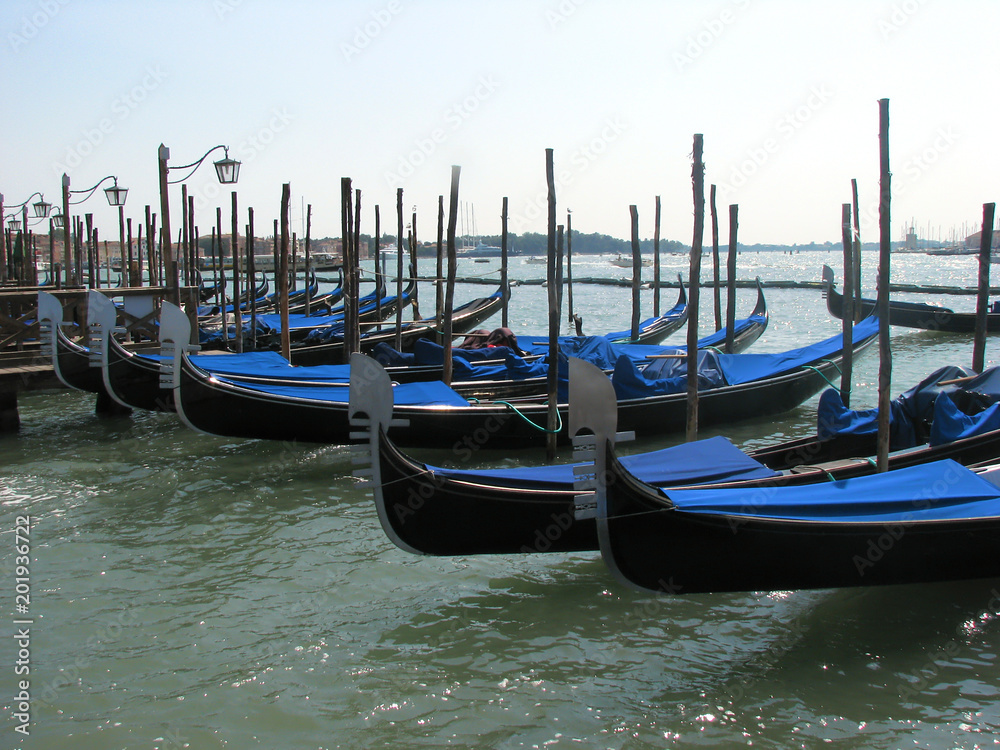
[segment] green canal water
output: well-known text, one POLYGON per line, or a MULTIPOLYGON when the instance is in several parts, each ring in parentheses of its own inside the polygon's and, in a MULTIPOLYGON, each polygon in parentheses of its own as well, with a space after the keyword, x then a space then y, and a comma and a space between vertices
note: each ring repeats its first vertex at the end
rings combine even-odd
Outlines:
MULTIPOLYGON (((229 439, 194 433, 169 414, 137 413, 130 418, 97 418, 89 394, 63 391, 22 396, 20 434, 0 436, 0 575, 5 593, 0 630, 0 747, 97 749, 120 748, 689 748, 697 747, 994 748, 1000 735, 999 580, 846 590, 656 597, 615 584, 597 553, 424 559, 396 549, 381 530, 370 495, 353 480, 348 448, 229 439), (17 613, 18 536, 30 516, 29 607, 17 613), (30 708, 29 737, 17 732, 23 707, 30 708)), ((818 289, 769 290, 771 325, 754 350, 778 351, 837 333, 818 289)), ((893 391, 900 392, 940 365, 972 363, 970 338, 894 328, 893 391)), ((818 280, 823 261, 838 266, 839 253, 743 254, 739 259, 741 278, 818 280)), ((814 429, 816 398, 776 420, 728 425, 703 434, 725 434, 744 447, 807 434, 814 429)), ((975 258, 893 257, 893 274, 899 283, 975 284, 975 258)), ((573 295, 588 332, 626 328, 630 319, 628 289, 580 286, 573 295)), ((511 328, 524 334, 545 332, 545 289, 519 286, 512 297, 511 328)), ((857 365, 854 406, 873 406, 878 357, 869 353, 857 365)), ((542 462, 540 453, 477 453, 477 465, 514 465, 542 462)), ((577 260, 574 275, 622 275, 604 259, 577 260)), ((972 310, 975 297, 910 297, 972 310)), ((514 263, 513 277, 536 278, 545 267, 514 263)), ((663 277, 686 271, 686 258, 667 257, 663 277)), ((628 449, 659 447, 683 439, 675 433, 628 449)), ((741 318, 753 305, 753 290, 738 291, 741 318)), ((459 275, 489 272, 493 265, 466 263, 459 275)), ((484 293, 485 287, 463 286, 458 301, 484 293)), ((455 457, 424 450, 420 457, 444 463, 455 457)), ((991 337, 986 359, 997 361, 997 337, 991 337)), ((873 270, 866 260, 865 288, 873 289, 873 270)))

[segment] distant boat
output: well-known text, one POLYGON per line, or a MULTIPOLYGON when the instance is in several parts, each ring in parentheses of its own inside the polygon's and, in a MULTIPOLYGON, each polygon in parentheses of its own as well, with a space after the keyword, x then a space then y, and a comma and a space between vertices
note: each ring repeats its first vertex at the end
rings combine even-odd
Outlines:
POLYGON ((479 241, 475 246, 463 248, 458 251, 458 255, 468 257, 500 257, 502 254, 502 248, 495 246, 488 246, 479 241))
MULTIPOLYGON (((626 258, 620 254, 615 258, 610 261, 611 264, 618 267, 630 268, 633 266, 633 262, 631 258, 626 258)), ((648 267, 652 265, 652 260, 648 259, 642 259, 640 264, 644 267, 648 267)))

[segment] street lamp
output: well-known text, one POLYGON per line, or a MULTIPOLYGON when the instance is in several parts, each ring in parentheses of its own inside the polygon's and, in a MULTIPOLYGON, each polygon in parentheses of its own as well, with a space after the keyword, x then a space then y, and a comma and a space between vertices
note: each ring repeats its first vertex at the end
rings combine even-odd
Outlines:
POLYGON ((120 207, 124 205, 127 195, 128 189, 118 186, 117 176, 111 175, 105 176, 90 188, 83 190, 70 190, 70 176, 64 173, 62 177, 62 202, 63 206, 61 217, 58 221, 54 221, 54 227, 63 229, 64 251, 64 264, 67 284, 72 283, 75 277, 72 259, 71 238, 71 226, 69 206, 81 204, 90 198, 103 183, 110 179, 113 180, 113 185, 103 190, 110 206, 115 207, 120 207), (83 195, 79 200, 71 200, 71 195, 83 195))
MULTIPOLYGON (((103 189, 107 200, 110 206, 115 207, 124 206, 127 196, 128 188, 123 188, 118 185, 117 176, 109 175, 103 178, 96 184, 90 188, 83 190, 72 190, 68 193, 72 195, 87 194, 83 198, 73 201, 69 201, 69 205, 76 205, 84 202, 90 198, 100 185, 109 179, 114 181, 113 186, 103 189)), ((64 180, 68 188, 69 177, 64 174, 64 180)))
POLYGON ((175 167, 169 167, 170 149, 161 143, 158 151, 159 185, 161 208, 161 231, 164 269, 168 280, 167 286, 174 290, 174 302, 179 304, 179 296, 176 292, 178 285, 176 275, 173 267, 174 263, 169 212, 168 186, 189 179, 211 153, 221 148, 225 153, 224 158, 213 163, 220 184, 235 184, 238 179, 241 162, 231 159, 228 152, 228 146, 218 145, 211 148, 198 160, 186 165, 175 167), (171 181, 168 177, 170 169, 178 171, 191 169, 182 177, 171 181))

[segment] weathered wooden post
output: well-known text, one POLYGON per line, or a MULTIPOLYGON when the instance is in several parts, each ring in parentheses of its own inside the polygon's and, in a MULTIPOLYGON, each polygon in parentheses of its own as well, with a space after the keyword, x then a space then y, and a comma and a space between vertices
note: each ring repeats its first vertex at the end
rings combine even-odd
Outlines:
POLYGON ((631 314, 630 342, 637 343, 639 334, 640 311, 641 263, 641 258, 638 231, 638 219, 637 206, 633 204, 629 206, 631 225, 632 273, 631 288, 631 302, 632 306, 631 314))
POLYGON ((86 229, 86 246, 88 269, 88 281, 87 286, 90 288, 96 288, 95 276, 96 264, 95 250, 93 242, 93 213, 85 213, 86 229))
POLYGON ((310 283, 311 255, 311 204, 308 204, 306 214, 306 231, 304 248, 305 264, 305 299, 304 312, 306 316, 310 315, 311 309, 311 290, 310 283))
POLYGON ((501 226, 501 268, 500 283, 503 296, 501 323, 502 327, 506 328, 509 326, 508 259, 508 197, 504 196, 502 203, 501 226))
POLYGON ((654 231, 653 260, 653 317, 660 317, 660 291, 661 287, 660 276, 660 235, 661 213, 661 197, 656 195, 655 200, 654 231))
POLYGON ((843 266, 844 270, 844 285, 842 319, 843 342, 845 342, 841 372, 841 395, 844 405, 849 407, 853 377, 853 345, 854 303, 854 289, 853 278, 854 274, 853 243, 851 221, 851 204, 842 204, 842 238, 844 258, 843 266))
MULTIPOLYGON (((244 347, 243 320, 241 305, 241 275, 240 256, 238 242, 238 216, 237 195, 236 191, 231 191, 231 250, 233 265, 233 287, 234 309, 235 341, 235 351, 242 354, 244 347)), ((282 345, 284 348, 284 339, 288 321, 282 319, 282 345)))
POLYGON ((736 262, 738 243, 738 204, 730 204, 729 209, 729 243, 727 259, 727 296, 725 352, 733 353, 734 345, 735 312, 736 304, 736 262))
POLYGON ((403 220, 403 188, 397 188, 397 260, 396 283, 396 302, 397 306, 395 320, 394 348, 398 350, 402 350, 402 331, 403 309, 402 301, 403 285, 404 261, 403 233, 404 229, 403 220))
POLYGON ((182 191, 181 201, 182 210, 181 221, 181 236, 178 243, 177 254, 178 262, 183 264, 183 282, 186 286, 191 284, 191 273, 189 261, 190 248, 189 245, 189 220, 188 209, 189 203, 186 183, 181 186, 182 191))
MULTIPOLYGON (((376 289, 381 289, 385 281, 385 275, 382 263, 380 225, 380 207, 376 204, 374 212, 374 234, 373 239, 374 251, 373 256, 374 260, 373 265, 373 269, 376 285, 376 289)), ((378 294, 376 297, 376 317, 378 321, 377 329, 382 330, 382 295, 378 294)))
POLYGON ((856 323, 861 321, 862 306, 861 302, 862 296, 861 287, 862 283, 861 256, 862 250, 860 236, 860 217, 857 179, 852 179, 853 227, 853 254, 854 272, 853 276, 854 284, 854 302, 853 309, 856 323))
POLYGON ((976 321, 974 339, 972 369, 976 372, 982 372, 984 368, 987 325, 988 301, 990 282, 990 268, 995 207, 995 203, 985 203, 983 207, 983 219, 979 258, 979 270, 976 321))
POLYGON ((412 312, 414 321, 419 321, 421 318, 419 308, 418 290, 419 286, 418 254, 417 215, 414 209, 411 218, 410 247, 411 262, 410 260, 411 272, 410 277, 413 283, 412 312))
POLYGON ((75 274, 73 264, 73 256, 71 238, 72 218, 69 212, 69 197, 70 179, 68 175, 64 173, 62 177, 63 230, 63 239, 64 245, 63 249, 64 257, 63 257, 65 272, 65 284, 69 286, 75 283, 75 274))
POLYGON ((461 168, 454 164, 452 168, 447 236, 447 277, 442 327, 443 333, 443 381, 450 386, 452 379, 453 371, 452 350, 453 325, 452 318, 457 260, 456 255, 456 226, 457 222, 459 185, 461 168))
POLYGON ((571 210, 567 210, 566 239, 566 288, 568 312, 568 321, 570 324, 574 323, 573 291, 572 286, 572 214, 571 210))
POLYGON ((280 263, 278 269, 279 277, 278 282, 280 322, 281 328, 281 354, 290 361, 289 301, 288 296, 289 225, 290 191, 290 183, 284 183, 282 189, 280 216, 281 227, 280 263))
POLYGON ((228 303, 226 294, 227 290, 227 284, 224 264, 224 260, 221 224, 221 207, 217 206, 216 225, 214 230, 213 241, 215 244, 219 261, 219 276, 221 283, 221 299, 220 303, 223 347, 229 349, 229 342, 227 314, 228 303))
POLYGON ((710 189, 710 206, 712 241, 713 273, 715 325, 717 332, 722 326, 720 272, 719 231, 716 204, 716 184, 711 184, 710 189))
POLYGON ((687 340, 687 411, 686 440, 692 441, 697 439, 698 431, 698 324, 701 258, 703 242, 705 197, 704 197, 703 134, 695 134, 693 144, 692 182, 694 205, 694 229, 690 260, 688 305, 690 310, 688 319, 687 340))
POLYGON ((556 287, 556 195, 555 191, 553 149, 546 148, 546 171, 548 214, 547 273, 549 317, 549 340, 547 386, 548 403, 546 429, 546 454, 549 461, 555 458, 557 446, 558 408, 557 400, 558 374, 558 353, 559 313, 557 303, 558 297, 556 287))
POLYGON ((444 307, 444 258, 445 254, 444 243, 444 212, 443 195, 439 195, 438 204, 436 253, 435 286, 435 322, 437 330, 441 331, 444 307))
POLYGON ((175 272, 169 212, 168 185, 168 171, 169 149, 161 143, 158 151, 159 186, 161 201, 161 227, 160 256, 165 274, 164 283, 168 291, 167 298, 172 302, 179 305, 178 281, 175 272))
POLYGON ((890 344, 889 321, 890 258, 891 246, 890 204, 891 198, 891 174, 889 166, 889 151, 888 134, 889 120, 888 99, 880 99, 879 104, 880 186, 879 216, 880 242, 877 307, 879 322, 879 344, 880 362, 878 378, 878 428, 876 466, 878 472, 887 471, 890 433, 890 393, 892 362, 890 344))
POLYGON ((349 363, 351 354, 355 351, 355 333, 358 327, 358 270, 358 266, 354 251, 353 232, 352 187, 350 178, 342 178, 341 186, 342 222, 342 247, 345 277, 344 314, 344 342, 343 353, 344 363, 349 363))
POLYGON ((255 247, 254 214, 254 207, 248 207, 248 223, 246 227, 246 238, 248 273, 248 288, 251 292, 249 296, 250 326, 253 348, 257 350, 257 298, 255 282, 256 270, 255 247))

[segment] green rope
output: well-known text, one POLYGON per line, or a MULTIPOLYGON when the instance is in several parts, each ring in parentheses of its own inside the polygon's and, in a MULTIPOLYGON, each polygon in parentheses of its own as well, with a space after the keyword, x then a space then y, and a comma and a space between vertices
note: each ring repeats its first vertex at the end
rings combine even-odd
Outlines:
POLYGON ((825 359, 821 359, 818 361, 828 364, 832 366, 836 369, 838 374, 843 374, 839 364, 833 360, 825 359))
POLYGON ((831 387, 835 389, 840 390, 840 386, 834 383, 821 371, 817 367, 809 365, 802 365, 803 368, 815 371, 818 374, 824 379, 827 384, 831 387))
POLYGON ((503 405, 509 407, 512 411, 529 425, 538 431, 549 434, 558 434, 562 429, 561 415, 558 410, 556 412, 558 425, 553 431, 540 426, 531 421, 528 417, 521 412, 512 404, 506 401, 495 401, 494 403, 503 405))

